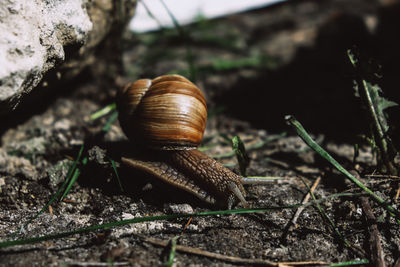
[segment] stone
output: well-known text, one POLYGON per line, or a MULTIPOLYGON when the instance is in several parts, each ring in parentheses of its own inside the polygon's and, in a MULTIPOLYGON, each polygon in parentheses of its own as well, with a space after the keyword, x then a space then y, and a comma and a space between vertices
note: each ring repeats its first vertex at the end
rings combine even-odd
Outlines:
MULTIPOLYGON (((63 1, 53 0, 36 0, 32 1, 18 0, 4 0, 0 6, 0 114, 8 113, 16 108, 19 103, 29 97, 36 87, 47 87, 56 85, 56 81, 74 78, 86 67, 96 62, 96 53, 103 48, 110 49, 109 45, 102 45, 109 43, 108 38, 120 38, 124 26, 129 20, 133 14, 136 0, 120 0, 116 1, 110 0, 67 0, 63 1)), ((112 52, 119 53, 118 48, 112 52)))
POLYGON ((168 207, 171 213, 178 214, 189 214, 193 213, 193 208, 188 204, 170 204, 168 207))
POLYGON ((10 155, 4 150, 0 148, 0 173, 9 173, 9 174, 14 176, 19 175, 21 175, 27 179, 36 180, 39 178, 39 174, 37 170, 28 159, 21 157, 10 155))

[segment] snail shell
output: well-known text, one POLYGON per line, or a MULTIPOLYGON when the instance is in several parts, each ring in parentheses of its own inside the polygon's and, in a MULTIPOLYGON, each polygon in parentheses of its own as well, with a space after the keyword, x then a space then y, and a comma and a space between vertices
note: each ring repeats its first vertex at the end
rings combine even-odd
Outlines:
POLYGON ((118 98, 119 120, 123 130, 130 140, 150 148, 160 150, 184 150, 196 148, 201 142, 206 125, 207 115, 207 108, 205 99, 203 93, 195 85, 185 78, 179 75, 164 75, 152 80, 148 79, 142 79, 126 86, 119 93, 118 98))
POLYGON ((122 157, 122 162, 128 166, 145 172, 163 181, 188 192, 209 203, 230 208, 239 199, 244 205, 248 205, 244 198, 246 194, 242 184, 242 178, 228 169, 218 162, 195 149, 201 142, 206 125, 207 113, 207 108, 204 96, 200 89, 187 79, 179 75, 165 75, 154 79, 141 79, 124 87, 118 94, 117 104, 120 124, 127 137, 137 145, 152 150, 151 157, 138 158, 122 157))

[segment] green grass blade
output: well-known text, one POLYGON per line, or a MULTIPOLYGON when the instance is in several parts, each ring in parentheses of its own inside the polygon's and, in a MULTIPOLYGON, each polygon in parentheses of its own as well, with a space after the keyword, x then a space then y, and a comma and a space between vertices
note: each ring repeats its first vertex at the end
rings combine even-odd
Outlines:
MULTIPOLYGON (((322 217, 329 223, 331 228, 336 234, 343 242, 347 247, 352 247, 350 243, 348 241, 340 231, 333 220, 329 217, 321 206, 320 203, 316 202, 315 206, 316 206, 322 217)), ((314 201, 318 200, 317 199, 315 195, 311 189, 301 176, 300 177, 300 178, 305 186, 306 186, 310 194, 314 201)))
POLYGON ((79 176, 80 175, 80 171, 77 167, 74 171, 72 176, 67 185, 65 190, 64 191, 63 195, 61 196, 60 200, 63 200, 65 197, 69 192, 75 182, 79 176))
POLYGON ((270 177, 264 176, 266 177, 256 176, 252 176, 248 177, 241 177, 242 183, 245 185, 252 185, 250 184, 257 185, 266 185, 270 184, 275 181, 280 180, 288 180, 291 178, 287 177, 270 177))
MULTIPOLYGON (((69 192, 72 187, 78 178, 81 172, 79 168, 75 168, 75 169, 71 178, 60 200, 63 200, 65 197, 69 192)), ((86 156, 84 159, 83 157, 82 164, 83 166, 86 165, 88 160, 86 156)))
POLYGON ((118 116, 118 112, 116 111, 114 111, 104 126, 102 130, 105 132, 108 132, 110 129, 113 123, 117 120, 118 116))
POLYGON ((115 162, 112 158, 109 158, 111 164, 113 169, 116 176, 117 181, 119 185, 121 192, 124 192, 124 190, 121 182, 120 179, 117 169, 115 162))
POLYGON ((169 255, 168 260, 165 264, 164 266, 171 267, 173 266, 174 261, 176 253, 177 239, 178 241, 179 236, 175 236, 175 237, 171 239, 170 244, 171 242, 171 246, 169 255))
POLYGON ((242 177, 244 178, 258 180, 264 180, 268 181, 283 180, 288 179, 288 177, 284 177, 268 176, 248 176, 246 177, 242 177))
POLYGON ((240 172, 242 176, 246 176, 246 170, 249 165, 250 161, 250 160, 246 152, 244 144, 240 138, 239 136, 234 136, 232 139, 232 148, 235 154, 239 164, 240 170, 240 172))
POLYGON ((369 261, 366 259, 362 259, 360 260, 348 261, 344 262, 336 263, 325 266, 326 267, 338 267, 347 266, 358 265, 362 265, 369 264, 369 261))
POLYGON ((196 81, 196 69, 194 65, 194 61, 193 56, 190 45, 189 44, 186 32, 184 30, 180 25, 178 21, 174 15, 168 7, 163 0, 160 0, 165 9, 173 22, 174 25, 182 39, 184 40, 186 53, 186 59, 189 66, 190 78, 191 81, 194 82, 196 81))
POLYGON ((138 2, 145 8, 146 12, 149 16, 149 17, 155 21, 160 29, 162 30, 165 28, 162 25, 162 24, 157 18, 151 11, 146 4, 145 1, 141 0, 138 2))
POLYGON ((371 68, 370 62, 367 63, 365 59, 361 58, 357 50, 348 49, 347 52, 348 57, 355 70, 356 74, 355 82, 356 84, 356 89, 363 105, 366 109, 370 119, 370 127, 374 129, 371 132, 371 137, 379 148, 378 153, 378 167, 380 167, 382 172, 388 172, 392 175, 397 175, 398 171, 395 166, 394 161, 394 157, 397 153, 395 148, 392 144, 390 136, 388 135, 389 125, 385 109, 399 105, 397 103, 388 100, 380 95, 382 91, 378 84, 373 84, 362 77, 368 75, 366 68, 371 68))
POLYGON ((95 120, 106 115, 112 111, 116 109, 116 103, 112 103, 108 105, 97 111, 90 115, 89 119, 91 120, 95 120))
POLYGON ((262 213, 268 212, 273 210, 290 209, 309 206, 326 201, 326 200, 341 197, 360 196, 365 194, 343 193, 337 193, 315 201, 311 201, 307 203, 282 206, 274 206, 265 208, 243 209, 201 212, 189 214, 177 214, 154 216, 148 216, 102 224, 81 228, 71 231, 45 235, 37 237, 22 239, 0 242, 0 248, 35 243, 48 240, 66 237, 71 235, 83 233, 98 230, 106 229, 135 223, 152 221, 163 220, 170 220, 180 218, 207 216, 219 215, 236 214, 262 213))
POLYGON ((347 177, 351 181, 364 191, 370 196, 378 203, 382 205, 388 211, 391 216, 396 217, 398 223, 400 224, 400 213, 394 208, 388 204, 384 200, 374 193, 368 188, 360 181, 351 174, 344 168, 328 153, 313 140, 308 134, 301 124, 293 116, 289 115, 285 117, 285 118, 288 123, 293 126, 297 133, 305 143, 331 164, 339 171, 347 177))
MULTIPOLYGON (((284 132, 280 134, 280 135, 272 137, 260 142, 247 146, 246 151, 250 151, 259 149, 263 147, 269 143, 284 137, 288 134, 285 132, 284 132)), ((231 157, 235 155, 235 153, 236 152, 233 151, 229 152, 217 155, 211 156, 215 159, 227 158, 231 157)), ((202 151, 206 150, 205 147, 202 151)))
POLYGON ((78 153, 78 155, 73 164, 70 168, 67 174, 66 178, 64 182, 58 190, 53 196, 48 203, 44 206, 43 206, 41 210, 33 216, 24 224, 17 230, 11 234, 9 238, 12 239, 19 233, 24 229, 34 220, 46 210, 47 210, 52 203, 57 199, 64 190, 70 180, 70 177, 74 171, 78 162, 79 161, 84 149, 84 144, 82 144, 80 149, 78 153))

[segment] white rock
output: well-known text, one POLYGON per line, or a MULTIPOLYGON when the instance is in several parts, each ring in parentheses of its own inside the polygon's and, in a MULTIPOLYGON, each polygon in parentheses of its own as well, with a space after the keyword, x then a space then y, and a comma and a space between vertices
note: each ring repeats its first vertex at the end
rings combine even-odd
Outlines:
POLYGON ((188 214, 193 213, 193 208, 188 204, 172 204, 168 206, 170 207, 169 208, 172 213, 179 214, 188 214))
POLYGON ((63 1, 51 0, 45 1, 37 0, 33 1, 17 0, 2 1, 0 8, 0 101, 5 101, 11 99, 10 104, 12 109, 23 94, 29 93, 40 81, 45 73, 59 63, 63 61, 65 56, 63 46, 76 43, 77 44, 84 42, 93 25, 89 18, 85 8, 86 0, 75 0, 63 1))
POLYGON ((124 26, 132 16, 136 5, 136 0, 1 0, 0 9, 0 115, 11 112, 25 97, 30 98, 30 92, 39 85, 50 88, 55 90, 61 86, 55 82, 73 79, 82 69, 94 63, 98 68, 98 61, 104 60, 107 65, 113 65, 110 55, 117 55, 121 52, 113 47, 120 35, 124 26), (97 49, 102 42, 112 45, 105 45, 97 49))

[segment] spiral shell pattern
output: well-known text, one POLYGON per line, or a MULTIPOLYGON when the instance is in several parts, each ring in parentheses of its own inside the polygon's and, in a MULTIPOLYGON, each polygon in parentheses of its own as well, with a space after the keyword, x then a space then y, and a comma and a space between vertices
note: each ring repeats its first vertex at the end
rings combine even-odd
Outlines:
POLYGON ((119 91, 117 98, 117 106, 119 113, 119 120, 122 128, 129 139, 135 143, 159 150, 186 150, 196 148, 201 142, 206 125, 207 115, 207 108, 205 99, 203 94, 198 87, 184 77, 179 75, 163 75, 152 80, 148 79, 142 79, 127 85, 119 91))

